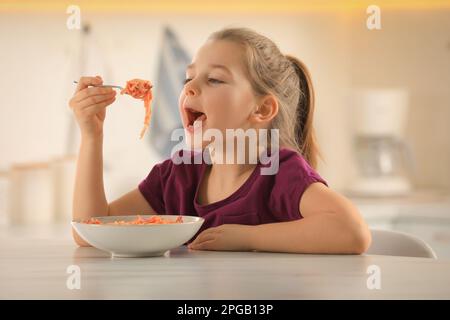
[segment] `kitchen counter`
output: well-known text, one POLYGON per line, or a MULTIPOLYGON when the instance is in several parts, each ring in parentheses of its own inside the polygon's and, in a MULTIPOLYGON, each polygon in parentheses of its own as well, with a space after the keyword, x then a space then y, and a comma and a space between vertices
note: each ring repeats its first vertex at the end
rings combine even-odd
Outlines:
POLYGON ((222 299, 450 299, 450 260, 438 260, 419 258, 358 255, 312 255, 273 253, 193 251, 181 246, 162 257, 150 258, 112 258, 106 253, 93 248, 77 248, 70 239, 70 227, 42 227, 3 227, 0 231, 0 299, 222 299), (381 289, 369 289, 367 283, 370 268, 379 268, 381 289), (67 285, 68 279, 73 279, 73 270, 80 268, 80 289, 69 289, 67 285))

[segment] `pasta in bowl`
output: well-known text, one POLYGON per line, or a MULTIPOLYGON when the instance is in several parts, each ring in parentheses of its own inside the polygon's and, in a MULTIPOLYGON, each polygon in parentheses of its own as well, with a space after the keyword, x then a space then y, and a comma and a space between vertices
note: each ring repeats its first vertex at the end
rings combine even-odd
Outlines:
POLYGON ((202 217, 173 215, 143 215, 141 216, 131 215, 125 216, 108 216, 96 217, 86 220, 75 220, 70 222, 78 234, 87 242, 94 247, 111 253, 113 257, 139 257, 162 256, 169 250, 179 247, 191 239, 200 228, 204 221, 202 217))

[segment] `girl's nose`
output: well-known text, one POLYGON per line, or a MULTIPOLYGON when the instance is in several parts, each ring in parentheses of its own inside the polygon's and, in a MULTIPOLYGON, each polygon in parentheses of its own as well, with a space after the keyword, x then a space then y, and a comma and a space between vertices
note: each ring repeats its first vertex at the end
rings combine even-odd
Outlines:
POLYGON ((197 88, 194 87, 190 82, 192 82, 192 79, 191 81, 185 85, 185 95, 188 96, 194 96, 198 94, 197 88))

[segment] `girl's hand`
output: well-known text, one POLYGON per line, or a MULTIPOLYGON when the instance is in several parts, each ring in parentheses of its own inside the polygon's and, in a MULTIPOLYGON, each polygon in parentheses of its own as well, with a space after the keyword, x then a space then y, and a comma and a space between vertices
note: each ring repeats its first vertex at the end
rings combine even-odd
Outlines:
POLYGON ((78 86, 72 98, 70 99, 69 104, 70 108, 74 111, 75 116, 81 131, 82 136, 87 137, 96 137, 101 135, 103 131, 103 124, 106 114, 106 107, 113 103, 115 100, 116 92, 111 88, 91 87, 93 86, 102 85, 103 81, 98 75, 97 77, 81 77, 79 81, 78 86))
POLYGON ((188 245, 188 249, 199 250, 241 251, 249 251, 253 250, 253 235, 255 226, 232 224, 225 224, 220 226, 207 229, 200 233, 194 241, 188 245))

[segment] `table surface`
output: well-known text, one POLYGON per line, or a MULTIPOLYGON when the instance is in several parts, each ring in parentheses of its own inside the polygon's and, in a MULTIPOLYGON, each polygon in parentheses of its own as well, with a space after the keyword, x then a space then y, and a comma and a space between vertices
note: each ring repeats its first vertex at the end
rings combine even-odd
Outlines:
POLYGON ((420 258, 362 255, 318 255, 248 252, 193 251, 183 247, 172 250, 163 257, 145 258, 111 258, 109 254, 93 248, 79 248, 70 240, 70 227, 4 227, 0 231, 0 299, 233 299, 450 299, 450 260, 437 260, 420 258), (66 272, 73 265, 78 266, 80 271, 80 289, 68 289, 68 278, 74 275, 66 272), (370 276, 368 270, 374 265, 379 268, 381 289, 369 289, 367 283, 370 276))

